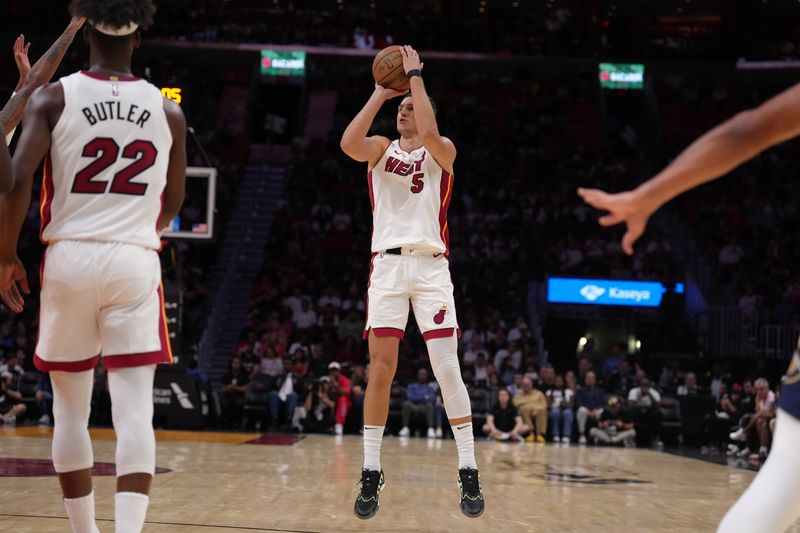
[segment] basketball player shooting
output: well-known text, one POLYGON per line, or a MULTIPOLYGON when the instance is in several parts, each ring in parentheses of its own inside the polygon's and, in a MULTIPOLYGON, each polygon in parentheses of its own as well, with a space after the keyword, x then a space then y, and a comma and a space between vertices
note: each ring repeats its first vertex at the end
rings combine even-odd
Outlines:
POLYGON ((88 431, 94 367, 101 360, 107 369, 113 422, 117 437, 115 519, 117 533, 138 533, 144 525, 155 462, 152 393, 156 364, 171 362, 160 284, 159 234, 177 214, 184 197, 186 161, 184 114, 176 104, 163 98, 159 89, 131 74, 131 56, 142 40, 140 30, 151 25, 155 8, 152 0, 74 0, 69 7, 73 15, 89 20, 83 34, 90 47, 90 69, 67 76, 34 92, 24 112, 24 128, 12 162, 14 181, 12 191, 0 201, 0 296, 13 312, 21 312, 25 303, 19 291, 28 292, 25 269, 16 256, 17 240, 30 203, 33 174, 45 156, 41 203, 41 239, 48 245, 43 261, 39 340, 34 361, 37 369, 51 373, 54 398, 53 460, 72 528, 76 532, 96 532, 91 470, 94 457, 88 431))
MULTIPOLYGON (((635 241, 643 234, 650 216, 665 203, 682 193, 725 174, 769 148, 800 134, 800 85, 796 85, 754 109, 743 112, 715 128, 693 143, 659 174, 633 190, 615 194, 593 189, 579 189, 578 194, 591 206, 609 213, 598 220, 603 227, 624 223, 628 227, 621 243, 626 254, 632 254, 635 241)), ((749 487, 723 519, 718 528, 719 533, 761 533, 784 532, 800 515, 800 380, 800 350, 799 346, 783 379, 775 432, 769 457, 749 487)))
POLYGON ((370 358, 370 380, 364 403, 364 461, 359 491, 354 506, 356 517, 366 519, 374 516, 379 506, 378 498, 385 480, 380 461, 380 450, 387 416, 391 385, 397 368, 399 344, 407 324, 410 300, 419 327, 426 342, 433 371, 438 382, 457 446, 459 462, 458 481, 461 492, 460 508, 465 515, 475 517, 482 515, 484 504, 475 458, 470 399, 461 377, 457 353, 457 321, 448 261, 449 241, 446 213, 452 194, 456 148, 450 140, 439 133, 433 105, 426 92, 419 55, 413 48, 402 47, 403 68, 410 80, 410 95, 376 85, 367 103, 345 130, 341 142, 342 151, 355 160, 368 163, 368 182, 373 214, 372 256, 365 335, 368 339, 370 358), (369 130, 379 110, 387 100, 402 96, 397 113, 397 128, 400 138, 393 141, 383 136, 368 136, 369 130))

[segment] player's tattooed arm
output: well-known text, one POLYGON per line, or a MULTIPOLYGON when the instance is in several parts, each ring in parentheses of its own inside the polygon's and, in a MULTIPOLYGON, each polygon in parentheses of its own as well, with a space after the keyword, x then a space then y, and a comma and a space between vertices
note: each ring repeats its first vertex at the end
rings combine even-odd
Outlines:
MULTIPOLYGON (((63 33, 51 46, 48 50, 30 69, 22 86, 18 88, 18 94, 8 102, 0 112, 0 125, 2 126, 4 135, 11 133, 19 123, 22 118, 25 107, 30 97, 36 89, 46 84, 51 80, 73 40, 85 21, 85 17, 73 17, 69 24, 63 33)), ((27 45, 22 48, 27 59, 27 45)), ((17 47, 15 43, 15 59, 17 59, 17 47)), ((19 72, 22 76, 22 68, 19 72)))
POLYGON ((623 249, 628 255, 633 253, 633 244, 644 232, 648 219, 659 207, 680 194, 702 184, 722 176, 770 147, 785 141, 800 134, 800 83, 769 100, 756 108, 742 112, 703 135, 685 150, 668 166, 657 175, 634 190, 615 194, 593 189, 579 189, 579 193, 585 201, 594 207, 610 213, 598 219, 601 225, 610 226, 624 222, 629 227, 623 239, 623 249))
MULTIPOLYGON (((411 92, 415 119, 418 132, 423 145, 443 169, 452 174, 454 162, 456 157, 456 149, 453 143, 447 138, 440 135, 433 106, 427 94, 424 82, 421 76, 413 76, 410 81, 411 92)), ((411 46, 404 46, 402 50, 404 69, 408 72, 412 70, 422 70, 424 65, 421 61, 417 52, 411 46)))

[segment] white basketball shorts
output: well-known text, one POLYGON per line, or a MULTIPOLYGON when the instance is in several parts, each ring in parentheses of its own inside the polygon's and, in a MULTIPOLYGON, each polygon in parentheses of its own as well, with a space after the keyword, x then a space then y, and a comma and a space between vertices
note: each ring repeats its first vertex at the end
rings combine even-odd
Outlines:
POLYGON ((157 251, 130 244, 120 243, 64 240, 53 243, 47 248, 43 262, 39 337, 34 362, 40 371, 84 371, 94 368, 102 356, 105 368, 129 367, 172 362, 164 310, 160 263, 157 251))
POLYGON ((391 336, 403 338, 408 320, 409 302, 413 308, 415 318, 425 340, 451 336, 458 331, 458 327, 448 260, 444 255, 398 255, 377 253, 373 255, 368 287, 367 316, 364 337, 367 339, 370 329, 379 337, 391 336))

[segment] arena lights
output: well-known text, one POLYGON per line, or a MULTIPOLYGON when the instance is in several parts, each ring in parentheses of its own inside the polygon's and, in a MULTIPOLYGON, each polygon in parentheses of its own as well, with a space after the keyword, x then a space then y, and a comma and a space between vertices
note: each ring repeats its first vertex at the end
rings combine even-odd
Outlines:
MULTIPOLYGON (((658 307, 661 303, 664 293, 669 290, 663 283, 655 281, 648 282, 642 281, 569 278, 549 278, 547 284, 547 302, 552 303, 558 303, 596 305, 640 307, 658 307)), ((681 295, 684 291, 684 284, 676 283, 674 292, 681 295)))

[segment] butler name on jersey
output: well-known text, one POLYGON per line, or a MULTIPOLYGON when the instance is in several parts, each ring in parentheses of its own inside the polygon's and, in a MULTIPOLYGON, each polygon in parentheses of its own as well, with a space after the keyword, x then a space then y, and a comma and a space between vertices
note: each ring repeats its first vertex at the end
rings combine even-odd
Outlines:
POLYGON ((452 196, 453 176, 440 166, 423 146, 409 153, 400 148, 399 140, 395 140, 389 146, 381 158, 368 174, 370 198, 372 207, 374 231, 372 241, 372 252, 376 253, 398 247, 408 247, 419 253, 449 254, 449 232, 447 224, 447 210, 452 196))

